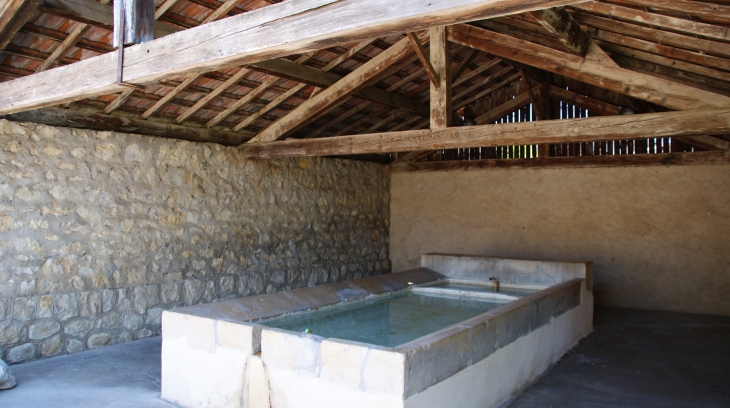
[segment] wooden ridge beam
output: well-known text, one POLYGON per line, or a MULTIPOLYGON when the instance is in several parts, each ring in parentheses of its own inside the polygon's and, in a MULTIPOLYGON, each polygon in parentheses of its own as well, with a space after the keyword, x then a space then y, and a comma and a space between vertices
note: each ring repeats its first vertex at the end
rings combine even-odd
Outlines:
MULTIPOLYGON (((124 52, 124 82, 141 85, 188 72, 201 72, 243 65, 311 50, 345 44, 370 38, 390 36, 407 31, 417 31, 444 24, 463 22, 572 3, 576 0, 400 0, 396 9, 391 0, 290 0, 185 30, 145 43, 126 48, 124 52)), ((0 115, 69 102, 76 100, 123 91, 116 81, 117 55, 105 54, 62 67, 15 80, 0 83, 0 115)))
POLYGON ((274 141, 290 134, 309 123, 321 114, 329 110, 344 98, 354 93, 379 77, 391 66, 412 52, 408 38, 399 41, 350 73, 337 82, 314 97, 304 102, 288 114, 256 136, 250 143, 260 143, 274 141))
POLYGON ((730 107, 658 113, 529 122, 419 130, 311 139, 292 139, 268 143, 245 144, 240 148, 245 157, 260 159, 376 153, 387 153, 407 151, 558 143, 567 143, 678 136, 688 136, 730 132, 730 107))
MULTIPOLYGON (((342 79, 342 76, 322 70, 301 65, 295 63, 284 59, 276 59, 253 64, 252 68, 261 70, 276 75, 285 77, 312 85, 325 88, 331 86, 342 79)), ((375 102, 382 103, 401 109, 413 112, 423 116, 429 115, 429 107, 419 102, 409 99, 397 94, 371 86, 366 86, 356 92, 356 96, 375 102)))
POLYGON ((392 172, 397 173, 428 171, 455 171, 518 168, 586 168, 652 166, 710 165, 717 164, 717 165, 730 163, 730 151, 711 151, 709 152, 674 153, 620 155, 607 155, 541 158, 527 159, 494 159, 454 161, 406 162, 396 162, 391 165, 392 172))
POLYGON ((239 145, 248 140, 250 136, 238 133, 220 131, 177 125, 160 123, 137 119, 133 119, 117 116, 86 113, 67 109, 51 108, 44 108, 39 110, 17 113, 4 116, 0 118, 14 121, 38 123, 53 126, 129 133, 185 140, 197 142, 209 142, 227 145, 239 145))
POLYGON ((11 41, 14 36, 35 13, 42 0, 8 0, 0 12, 0 51, 2 51, 11 41))
POLYGON ((467 25, 451 26, 449 39, 453 42, 488 52, 498 56, 604 88, 612 91, 673 109, 680 109, 704 107, 711 108, 730 106, 730 98, 728 97, 652 76, 603 64, 497 33, 467 25))

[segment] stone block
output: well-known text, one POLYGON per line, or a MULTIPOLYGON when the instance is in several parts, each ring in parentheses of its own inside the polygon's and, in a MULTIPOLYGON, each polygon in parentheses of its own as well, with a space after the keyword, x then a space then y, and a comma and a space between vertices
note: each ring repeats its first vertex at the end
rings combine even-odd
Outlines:
POLYGON ((84 338, 90 332, 94 329, 94 321, 90 319, 79 318, 81 319, 75 319, 65 323, 63 330, 67 336, 84 338))
POLYGON ((149 325, 158 326, 161 324, 161 317, 164 309, 160 308, 155 308, 148 310, 145 316, 145 324, 149 325))
POLYGON ((16 383, 16 379, 11 372, 9 366, 2 360, 0 360, 0 390, 9 389, 15 387, 16 383))
POLYGON ((119 344, 128 342, 133 340, 133 335, 134 334, 129 331, 125 330, 121 330, 121 331, 115 333, 113 337, 113 344, 119 344))
POLYGON ((163 339, 168 340, 177 340, 184 339, 188 348, 207 352, 211 353, 215 352, 216 343, 215 338, 215 325, 216 321, 213 319, 169 311, 164 311, 162 315, 162 327, 163 339))
POLYGON ((497 329, 496 349, 499 349, 512 343, 517 339, 530 333, 536 319, 537 315, 536 309, 532 303, 534 299, 522 298, 490 312, 489 314, 494 316, 497 329))
POLYGON ((220 296, 224 297, 225 296, 235 293, 235 278, 231 276, 224 276, 219 279, 220 296))
POLYGON ((160 285, 158 284, 151 284, 146 286, 147 298, 147 306, 152 307, 161 304, 160 285))
POLYGON ((131 288, 118 288, 117 293, 115 309, 120 312, 125 312, 131 310, 132 306, 131 292, 131 288))
POLYGON ((35 320, 28 328, 28 337, 32 340, 40 340, 45 339, 57 333, 61 330, 61 324, 53 319, 35 320))
POLYGON ((81 317, 89 317, 94 318, 98 316, 102 313, 102 297, 101 292, 95 291, 90 292, 83 292, 79 294, 79 298, 80 314, 81 317))
POLYGON ((85 344, 81 340, 75 339, 66 339, 66 353, 71 354, 82 351, 85 349, 85 344))
POLYGON ((27 340, 27 330, 26 326, 19 322, 11 319, 0 321, 0 347, 9 347, 23 342, 27 340))
POLYGON ((217 294, 217 290, 216 285, 214 280, 209 280, 204 283, 203 295, 202 299, 203 303, 210 303, 216 298, 217 294))
POLYGON ((65 321, 71 318, 79 317, 79 306, 76 292, 75 293, 62 294, 54 295, 54 310, 56 319, 60 321, 65 321))
POLYGON ((496 349, 497 328, 496 317, 491 315, 482 315, 463 322, 458 326, 469 328, 471 332, 470 335, 470 364, 473 365, 493 354, 496 349))
POLYGON ((162 303, 170 305, 180 303, 182 300, 182 282, 165 282, 160 285, 161 297, 162 303))
POLYGON ((221 302, 175 309, 175 312, 189 314, 212 319, 221 320, 225 320, 233 322, 247 322, 258 319, 258 317, 237 303, 232 301, 228 301, 224 302, 221 302))
POLYGON ((107 313, 113 310, 116 303, 117 291, 114 289, 104 289, 102 293, 102 313, 107 313))
POLYGON ((362 382, 361 375, 365 361, 369 353, 369 349, 367 344, 351 342, 342 340, 328 339, 322 341, 320 346, 321 360, 321 364, 320 379, 324 381, 329 382, 345 387, 358 390, 362 382))
POLYGON ((203 293, 203 281, 196 279, 189 279, 184 281, 184 300, 186 305, 193 305, 198 303, 201 301, 203 293))
POLYGON ((38 299, 34 297, 21 297, 14 300, 13 313, 13 318, 19 321, 28 323, 28 322, 32 321, 35 317, 37 302, 38 299))
POLYGON ((241 298, 232 301, 242 306, 261 319, 288 313, 306 310, 307 308, 305 305, 282 293, 274 293, 270 294, 241 298))
POLYGON ((409 397, 426 389, 442 381, 469 366, 471 357, 470 332, 469 328, 463 327, 451 327, 421 338, 395 349, 406 354, 405 397, 409 397))
POLYGON ((144 324, 144 318, 138 314, 134 312, 129 311, 129 312, 124 313, 122 321, 122 326, 128 330, 132 332, 136 331, 141 328, 144 324))
POLYGON ((379 276, 365 278, 359 279, 349 282, 363 289, 364 290, 373 294, 380 294, 399 290, 403 288, 403 286, 395 283, 395 282, 385 279, 379 276))
POLYGON ((139 314, 144 314, 148 308, 147 295, 147 291, 145 286, 137 286, 132 289, 132 310, 139 314))
POLYGON ((142 328, 134 334, 134 340, 138 340, 155 336, 155 332, 151 330, 146 328, 142 328))
POLYGON ((345 302, 355 300, 362 299, 372 294, 348 282, 337 282, 339 283, 334 283, 318 286, 319 289, 333 295, 338 297, 341 302, 345 302))
POLYGON ((318 287, 306 287, 304 288, 297 289, 284 292, 289 296, 308 307, 310 309, 316 309, 321 307, 335 304, 340 302, 340 297, 322 290, 318 287))
POLYGON ((36 346, 31 343, 26 343, 24 344, 10 348, 6 353, 7 362, 13 364, 22 362, 36 358, 36 346))
POLYGON ((58 354, 62 351, 62 345, 61 336, 57 334, 43 341, 40 345, 40 355, 42 358, 54 356, 58 354))
POLYGON ((367 392, 371 394, 393 396, 402 398, 404 394, 405 380, 405 364, 406 358, 405 354, 387 349, 374 346, 371 346, 369 352, 362 369, 362 384, 367 392))
POLYGON ((115 329, 121 326, 122 318, 122 314, 118 312, 114 311, 102 316, 96 320, 96 327, 103 329, 115 329))
POLYGON ((323 340, 320 336, 288 332, 271 328, 263 327, 261 335, 261 357, 266 365, 270 365, 277 368, 295 372, 300 375, 306 377, 315 377, 319 374, 320 366, 320 345, 323 340))
POLYGON ((218 347, 224 347, 240 351, 248 355, 258 354, 261 350, 261 334, 262 326, 250 324, 242 324, 218 320, 216 323, 216 343, 218 347))
POLYGON ((2 320, 9 317, 10 315, 10 309, 11 299, 0 299, 0 320, 2 320))
POLYGON ((49 318, 53 317, 53 297, 50 295, 41 296, 38 300, 38 305, 37 318, 49 318))
POLYGON ((101 332, 93 334, 89 337, 87 341, 87 345, 88 349, 94 349, 106 346, 111 344, 112 340, 112 335, 107 332, 101 332))

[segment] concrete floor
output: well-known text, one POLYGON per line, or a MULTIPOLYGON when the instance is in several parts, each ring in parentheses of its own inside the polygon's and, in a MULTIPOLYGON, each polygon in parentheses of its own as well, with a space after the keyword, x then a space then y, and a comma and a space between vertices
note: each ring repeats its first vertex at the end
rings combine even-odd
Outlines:
POLYGON ((514 398, 507 406, 514 408, 580 407, 585 408, 621 408, 730 407, 730 318, 690 314, 597 308, 594 317, 594 332, 562 358, 555 366, 530 387, 514 398))
POLYGON ((160 391, 160 364, 161 338, 152 338, 59 357, 11 366, 11 371, 16 377, 18 384, 14 389, 0 391, 0 408, 83 408, 87 407, 132 408, 170 408, 174 406, 159 399, 160 391))
MULTIPOLYGON (((671 407, 730 407, 730 318, 662 312, 651 312, 623 309, 596 309, 595 332, 567 354, 561 361, 534 384, 507 404, 510 408, 583 407, 588 408, 671 407)), ((168 408, 173 407, 159 399, 160 373, 160 338, 139 341, 10 367, 18 380, 18 387, 0 392, 0 407, 47 408, 107 407, 168 408)))

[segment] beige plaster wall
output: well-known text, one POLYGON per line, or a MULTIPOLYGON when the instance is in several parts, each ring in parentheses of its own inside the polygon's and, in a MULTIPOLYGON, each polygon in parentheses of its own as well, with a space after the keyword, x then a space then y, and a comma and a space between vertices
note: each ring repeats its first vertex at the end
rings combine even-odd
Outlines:
POLYGON ((421 254, 434 252, 548 259, 584 260, 595 262, 594 274, 596 303, 600 305, 723 315, 730 315, 730 165, 708 166, 553 169, 509 169, 439 172, 394 173, 391 180, 391 208, 390 251, 394 272, 418 266, 421 254))

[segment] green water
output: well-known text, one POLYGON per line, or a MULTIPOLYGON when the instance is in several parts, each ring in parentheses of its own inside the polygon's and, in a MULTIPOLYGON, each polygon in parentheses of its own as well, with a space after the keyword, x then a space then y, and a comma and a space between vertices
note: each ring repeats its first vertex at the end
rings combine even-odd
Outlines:
POLYGON ((404 293, 403 294, 316 311, 296 314, 287 317, 262 320, 258 324, 302 333, 308 327, 313 334, 327 338, 335 338, 391 347, 396 347, 431 333, 481 314, 505 304, 509 301, 464 299, 440 295, 404 293))

